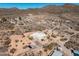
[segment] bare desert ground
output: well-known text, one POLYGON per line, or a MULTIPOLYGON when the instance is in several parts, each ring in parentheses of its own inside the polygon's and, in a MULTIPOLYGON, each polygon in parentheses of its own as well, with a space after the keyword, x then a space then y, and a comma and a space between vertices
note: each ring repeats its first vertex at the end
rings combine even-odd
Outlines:
POLYGON ((41 8, 34 9, 30 9, 22 10, 15 8, 4 9, 0 9, 0 55, 3 56, 51 56, 55 55, 68 56, 73 56, 72 50, 79 50, 79 6, 74 5, 70 4, 66 4, 62 6, 52 6, 52 5, 41 8), (60 54, 57 54, 58 53, 60 54))

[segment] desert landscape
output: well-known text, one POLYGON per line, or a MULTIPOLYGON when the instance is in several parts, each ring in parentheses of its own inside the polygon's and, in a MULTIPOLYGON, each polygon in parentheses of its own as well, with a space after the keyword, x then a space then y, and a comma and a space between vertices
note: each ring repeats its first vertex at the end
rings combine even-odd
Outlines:
POLYGON ((30 8, 26 9, 10 8, 0 8, 0 56, 79 56, 79 5, 71 4, 65 4, 61 6, 52 5, 48 5, 41 8, 30 8))

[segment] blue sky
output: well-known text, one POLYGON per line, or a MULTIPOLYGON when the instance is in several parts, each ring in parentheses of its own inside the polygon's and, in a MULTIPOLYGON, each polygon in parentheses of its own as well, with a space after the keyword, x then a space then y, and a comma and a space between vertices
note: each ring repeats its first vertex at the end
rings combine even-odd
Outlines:
POLYGON ((0 3, 0 8, 11 8, 15 7, 21 9, 34 8, 38 8, 48 5, 64 5, 61 3, 58 4, 54 3, 46 3, 48 4, 42 3, 0 3))
POLYGON ((11 8, 15 7, 21 9, 34 8, 38 8, 48 5, 63 5, 65 3, 0 3, 0 8, 11 8))

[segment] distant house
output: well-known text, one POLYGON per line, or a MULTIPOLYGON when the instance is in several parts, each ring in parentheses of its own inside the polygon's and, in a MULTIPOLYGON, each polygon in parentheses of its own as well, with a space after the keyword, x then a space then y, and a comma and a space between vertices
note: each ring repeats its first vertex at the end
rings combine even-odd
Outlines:
POLYGON ((62 56, 64 54, 60 51, 56 50, 54 50, 54 54, 53 52, 52 56, 62 56))
POLYGON ((74 57, 75 56, 79 56, 79 50, 73 50, 74 57))

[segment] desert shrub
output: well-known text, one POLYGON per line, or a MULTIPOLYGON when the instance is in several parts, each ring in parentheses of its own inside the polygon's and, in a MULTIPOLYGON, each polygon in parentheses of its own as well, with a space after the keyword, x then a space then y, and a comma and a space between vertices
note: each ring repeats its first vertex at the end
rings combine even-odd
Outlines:
POLYGON ((22 20, 21 16, 20 18, 19 16, 19 20, 22 20))
POLYGON ((32 40, 33 40, 33 37, 32 36, 28 36, 29 39, 32 40))
POLYGON ((79 43, 73 42, 74 41, 70 41, 66 42, 64 46, 69 49, 72 48, 78 50, 79 50, 79 43))
POLYGON ((10 24, 12 23, 8 24, 7 23, 7 28, 12 30, 13 28, 14 30, 14 24, 10 24))
POLYGON ((0 20, 3 22, 7 21, 8 20, 4 17, 0 20))
POLYGON ((47 50, 51 50, 56 46, 58 45, 55 43, 51 43, 48 45, 43 46, 43 48, 47 50))
POLYGON ((61 38, 60 41, 65 41, 69 39, 66 38, 61 38))
POLYGON ((10 29, 12 30, 14 28, 14 24, 10 23, 10 21, 9 21, 5 18, 3 17, 0 22, 0 29, 4 29, 2 30, 7 29, 5 30, 10 29))
POLYGON ((14 34, 18 35, 22 34, 21 35, 23 34, 21 30, 18 28, 16 30, 15 28, 14 34))

